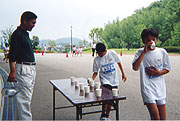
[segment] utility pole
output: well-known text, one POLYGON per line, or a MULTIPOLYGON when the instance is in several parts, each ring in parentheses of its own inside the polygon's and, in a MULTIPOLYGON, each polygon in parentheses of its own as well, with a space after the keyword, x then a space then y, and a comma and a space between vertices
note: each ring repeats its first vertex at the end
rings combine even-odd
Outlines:
POLYGON ((72 52, 72 45, 73 47, 72 42, 72 25, 71 28, 71 54, 72 52))

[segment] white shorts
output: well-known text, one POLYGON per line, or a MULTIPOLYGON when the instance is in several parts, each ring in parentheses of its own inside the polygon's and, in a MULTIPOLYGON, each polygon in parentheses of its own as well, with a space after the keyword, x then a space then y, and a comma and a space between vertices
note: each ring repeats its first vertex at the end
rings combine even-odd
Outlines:
POLYGON ((166 104, 166 99, 162 99, 160 100, 149 100, 144 102, 144 104, 148 103, 153 104, 162 105, 166 104))

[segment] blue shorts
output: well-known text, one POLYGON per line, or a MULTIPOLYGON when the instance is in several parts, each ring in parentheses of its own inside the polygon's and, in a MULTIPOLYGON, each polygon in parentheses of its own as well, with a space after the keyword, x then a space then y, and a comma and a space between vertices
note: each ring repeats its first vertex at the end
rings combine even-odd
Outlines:
POLYGON ((146 104, 148 103, 153 104, 162 105, 166 104, 166 99, 163 99, 159 100, 149 100, 143 103, 146 104))

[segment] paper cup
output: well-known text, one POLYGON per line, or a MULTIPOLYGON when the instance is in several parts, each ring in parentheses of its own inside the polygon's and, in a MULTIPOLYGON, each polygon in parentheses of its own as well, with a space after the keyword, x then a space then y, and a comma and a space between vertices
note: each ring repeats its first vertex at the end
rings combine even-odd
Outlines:
POLYGON ((85 93, 89 93, 90 91, 90 87, 88 86, 84 86, 85 92, 85 93))
POLYGON ((71 83, 74 83, 75 79, 75 77, 70 77, 71 81, 71 83))
POLYGON ((90 86, 90 92, 93 92, 94 91, 94 87, 90 86))
POLYGON ((90 82, 89 80, 89 85, 92 87, 94 87, 94 81, 92 79, 90 82))
POLYGON ((96 89, 100 89, 100 82, 95 82, 95 87, 96 89))
POLYGON ((92 78, 87 78, 88 85, 90 81, 94 81, 93 80, 92 78))
POLYGON ((84 90, 84 84, 83 83, 79 83, 80 89, 80 90, 84 90))
POLYGON ((78 87, 79 85, 79 84, 78 80, 75 80, 75 86, 78 87))
POLYGON ((113 90, 112 88, 112 93, 114 97, 117 97, 118 95, 118 89, 114 88, 113 90))
POLYGON ((96 89, 96 95, 97 97, 101 97, 102 93, 102 89, 96 89))

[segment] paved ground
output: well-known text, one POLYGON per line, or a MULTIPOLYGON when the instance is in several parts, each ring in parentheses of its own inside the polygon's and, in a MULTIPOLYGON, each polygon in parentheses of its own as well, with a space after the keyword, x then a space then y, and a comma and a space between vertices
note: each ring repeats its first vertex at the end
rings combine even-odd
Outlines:
MULTIPOLYGON (((87 78, 92 76, 92 69, 93 59, 90 54, 83 55, 83 57, 68 57, 67 59, 65 54, 47 54, 43 56, 39 54, 36 55, 37 68, 37 74, 35 87, 32 104, 33 120, 52 120, 52 87, 49 82, 49 80, 58 79, 68 78, 72 76, 78 77, 82 77, 87 78)), ((148 112, 145 106, 143 105, 140 93, 139 72, 132 71, 131 66, 133 55, 124 55, 121 57, 123 61, 123 66, 128 78, 127 83, 120 82, 120 93, 128 98, 126 99, 128 100, 120 102, 120 120, 141 120, 150 119, 148 112)), ((179 75, 180 69, 180 56, 170 56, 171 61, 173 69, 170 73, 165 76, 167 88, 167 120, 180 120, 180 79, 180 73, 179 75)), ((56 111, 56 120, 71 120, 75 119, 75 108, 60 110, 56 111)), ((56 100, 58 106, 65 105, 70 105, 70 103, 62 96, 57 92, 56 94, 58 98, 56 100)), ((99 119, 100 114, 93 114, 91 115, 83 116, 83 120, 95 120, 99 119)), ((2 62, 2 54, 0 54, 0 65, 8 72, 8 64, 2 62)), ((115 112, 111 112, 111 119, 115 119, 115 112)), ((121 74, 119 72, 119 78, 121 78, 121 74)), ((96 110, 97 108, 102 109, 99 107, 93 109, 96 110)), ((95 78, 98 79, 100 78, 95 78)))

